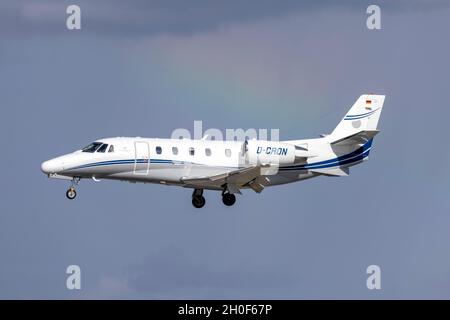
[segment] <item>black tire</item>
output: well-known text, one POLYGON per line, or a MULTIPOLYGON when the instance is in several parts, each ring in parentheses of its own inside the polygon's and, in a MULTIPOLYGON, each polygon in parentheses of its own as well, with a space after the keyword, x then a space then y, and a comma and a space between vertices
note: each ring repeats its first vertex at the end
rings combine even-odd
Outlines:
POLYGON ((66 197, 71 200, 75 199, 76 195, 76 190, 74 189, 68 189, 66 192, 66 197))
POLYGON ((236 202, 236 198, 234 194, 226 193, 222 195, 222 200, 224 204, 224 205, 228 206, 232 206, 236 202))
POLYGON ((202 208, 205 204, 206 200, 205 199, 202 195, 197 195, 192 197, 192 203, 195 208, 202 208))

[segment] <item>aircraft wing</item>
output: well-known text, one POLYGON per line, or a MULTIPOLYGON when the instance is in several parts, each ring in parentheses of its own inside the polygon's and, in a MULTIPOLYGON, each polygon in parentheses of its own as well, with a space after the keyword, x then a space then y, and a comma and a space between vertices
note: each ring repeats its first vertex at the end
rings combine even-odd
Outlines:
POLYGON ((247 167, 217 175, 203 177, 185 178, 180 179, 184 184, 184 186, 190 187, 209 188, 207 187, 221 188, 225 185, 227 186, 227 190, 231 193, 240 193, 240 188, 247 186, 251 188, 256 192, 261 192, 265 186, 262 184, 268 180, 263 176, 261 171, 266 167, 259 165, 257 166, 253 166, 247 167))

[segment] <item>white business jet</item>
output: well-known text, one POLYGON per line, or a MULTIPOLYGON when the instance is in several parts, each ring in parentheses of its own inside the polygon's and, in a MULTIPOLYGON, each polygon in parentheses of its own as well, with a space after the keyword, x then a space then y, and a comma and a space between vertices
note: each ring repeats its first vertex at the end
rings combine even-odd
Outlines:
POLYGON ((96 181, 106 179, 180 186, 194 189, 192 196, 193 207, 200 208, 205 205, 203 190, 221 190, 223 203, 227 206, 232 206, 236 200, 235 194, 240 194, 242 189, 252 189, 259 194, 265 187, 293 182, 319 176, 348 176, 350 167, 360 163, 368 158, 374 136, 378 133, 377 127, 384 101, 385 95, 361 95, 331 134, 312 139, 281 141, 248 140, 242 141, 224 141, 180 139, 151 139, 138 137, 132 138, 123 137, 100 139, 77 151, 43 162, 40 169, 49 177, 69 180, 73 183, 66 193, 67 198, 72 199, 76 197, 75 185, 82 179, 92 179, 96 181))

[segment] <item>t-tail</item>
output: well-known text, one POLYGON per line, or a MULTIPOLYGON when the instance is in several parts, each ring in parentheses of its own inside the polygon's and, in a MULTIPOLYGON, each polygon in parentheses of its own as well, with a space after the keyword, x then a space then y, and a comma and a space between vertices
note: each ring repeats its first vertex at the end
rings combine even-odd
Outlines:
POLYGON ((334 150, 339 154, 342 152, 351 152, 353 158, 347 160, 363 160, 367 158, 372 145, 373 137, 379 132, 378 128, 378 124, 386 95, 365 94, 360 96, 330 135, 326 137, 330 142, 334 150))
POLYGON ((361 95, 330 135, 329 138, 334 142, 346 139, 362 131, 373 132, 378 132, 377 128, 385 97, 384 95, 379 95, 367 94, 365 95, 361 95))

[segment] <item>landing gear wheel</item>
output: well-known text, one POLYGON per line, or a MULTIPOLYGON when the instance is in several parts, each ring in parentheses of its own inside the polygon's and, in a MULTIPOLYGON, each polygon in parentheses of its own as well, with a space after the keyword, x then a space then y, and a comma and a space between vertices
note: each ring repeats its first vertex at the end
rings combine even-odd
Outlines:
POLYGON ((227 192, 223 194, 222 199, 223 203, 227 206, 232 206, 236 202, 236 198, 235 195, 227 192))
POLYGON ((73 188, 69 188, 66 193, 66 197, 71 200, 75 199, 76 195, 76 190, 73 188))
POLYGON ((195 208, 202 208, 205 204, 206 200, 205 199, 202 195, 194 195, 192 198, 192 203, 195 208))

